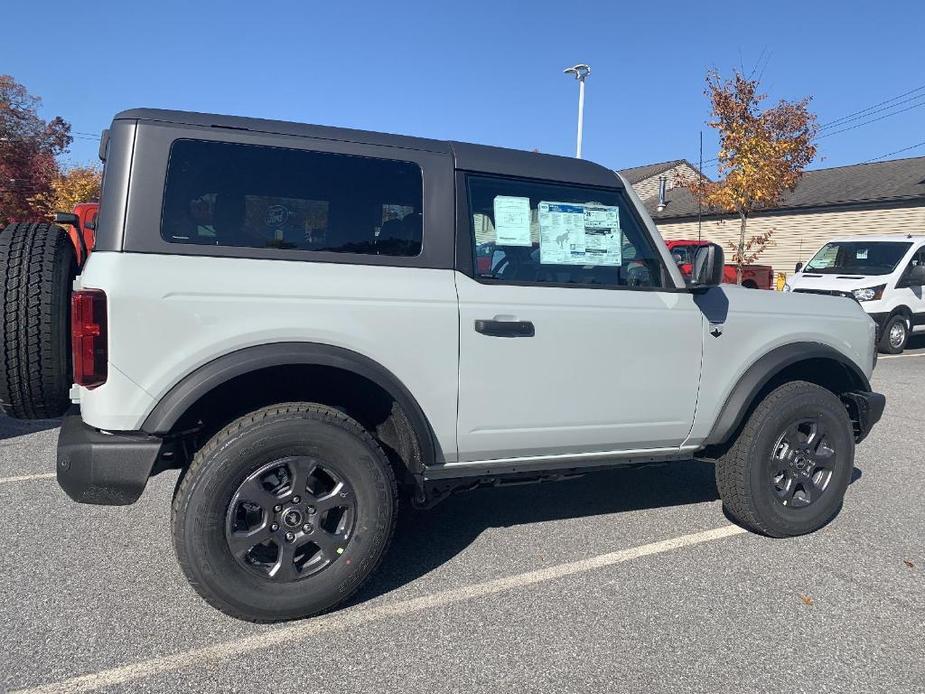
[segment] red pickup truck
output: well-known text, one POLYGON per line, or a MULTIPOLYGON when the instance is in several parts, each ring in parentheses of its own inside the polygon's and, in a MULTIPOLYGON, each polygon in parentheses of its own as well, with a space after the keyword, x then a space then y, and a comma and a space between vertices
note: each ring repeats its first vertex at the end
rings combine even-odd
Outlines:
MULTIPOLYGON (((686 240, 666 240, 666 244, 675 261, 685 276, 689 276, 694 254, 697 248, 708 245, 708 241, 686 240)), ((742 286, 749 288, 774 289, 774 277, 773 270, 770 266, 762 265, 745 265, 742 269, 742 286)), ((737 279, 736 265, 732 264, 725 264, 723 283, 737 284, 737 279)))

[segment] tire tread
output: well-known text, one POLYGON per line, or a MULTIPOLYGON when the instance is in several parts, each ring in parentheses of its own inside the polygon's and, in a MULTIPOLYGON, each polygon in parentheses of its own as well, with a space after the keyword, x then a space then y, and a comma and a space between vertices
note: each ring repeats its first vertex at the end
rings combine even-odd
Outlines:
POLYGON ((22 419, 41 419, 59 417, 70 406, 69 391, 71 385, 69 337, 69 312, 66 303, 76 271, 74 252, 67 234, 58 226, 47 223, 13 223, 0 234, 0 368, 0 412, 22 419))

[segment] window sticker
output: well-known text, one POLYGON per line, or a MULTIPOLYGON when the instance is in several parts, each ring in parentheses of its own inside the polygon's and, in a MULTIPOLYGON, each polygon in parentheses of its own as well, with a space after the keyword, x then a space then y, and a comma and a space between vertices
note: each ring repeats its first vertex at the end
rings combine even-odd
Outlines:
POLYGON ((622 264, 622 236, 619 220, 619 207, 592 203, 582 204, 541 201, 538 206, 540 229, 540 264, 568 264, 598 266, 618 266, 622 264))
POLYGON ((868 248, 859 248, 856 252, 856 260, 866 260, 868 257, 868 248))
POLYGON ((538 206, 538 212, 540 231, 540 264, 584 264, 585 248, 585 208, 581 204, 541 201, 538 206))
POLYGON ((498 195, 493 198, 496 236, 496 244, 500 246, 531 246, 530 223, 531 217, 530 198, 498 195))
POLYGON ((619 208, 615 206, 606 206, 589 203, 585 207, 585 263, 591 265, 597 265, 618 266, 622 265, 622 235, 619 219, 619 208))

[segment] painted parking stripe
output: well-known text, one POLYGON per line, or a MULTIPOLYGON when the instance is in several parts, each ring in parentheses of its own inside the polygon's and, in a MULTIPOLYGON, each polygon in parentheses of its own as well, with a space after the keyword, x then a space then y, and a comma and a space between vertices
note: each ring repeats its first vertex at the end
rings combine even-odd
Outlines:
POLYGON ((925 352, 920 352, 922 353, 906 354, 891 355, 885 356, 880 356, 878 360, 885 360, 903 358, 921 357, 925 356, 925 352))
POLYGON ((31 481, 38 480, 54 479, 57 475, 54 473, 49 473, 45 474, 40 474, 4 477, 0 477, 0 484, 31 481))
POLYGON ((21 694, 67 694, 93 691, 106 687, 113 687, 156 675, 233 658, 325 633, 344 630, 391 617, 401 617, 426 610, 440 608, 456 603, 533 585, 637 559, 740 534, 747 531, 733 524, 717 528, 515 575, 491 580, 459 588, 442 591, 429 595, 368 608, 361 606, 235 640, 164 656, 17 691, 21 694))

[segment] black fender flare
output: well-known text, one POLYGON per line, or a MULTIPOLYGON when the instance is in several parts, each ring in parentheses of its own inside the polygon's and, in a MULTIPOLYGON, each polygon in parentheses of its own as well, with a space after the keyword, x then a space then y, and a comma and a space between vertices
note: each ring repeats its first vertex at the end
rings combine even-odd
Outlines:
POLYGON ((168 434, 186 411, 202 397, 217 387, 239 376, 270 367, 296 365, 328 366, 351 372, 372 381, 392 396, 405 413, 419 440, 423 465, 432 465, 443 457, 428 420, 418 402, 403 383, 388 369, 368 357, 347 349, 319 343, 301 342, 284 342, 253 346, 225 354, 201 366, 184 377, 165 394, 146 418, 142 426, 142 432, 162 436, 168 434))
POLYGON ((764 387, 777 375, 788 367, 803 361, 818 359, 827 359, 841 364, 851 385, 845 391, 870 391, 870 385, 866 376, 852 360, 837 350, 822 343, 806 342, 790 343, 776 348, 765 354, 752 364, 739 380, 727 398, 714 424, 703 445, 716 445, 724 443, 736 432, 764 387))

